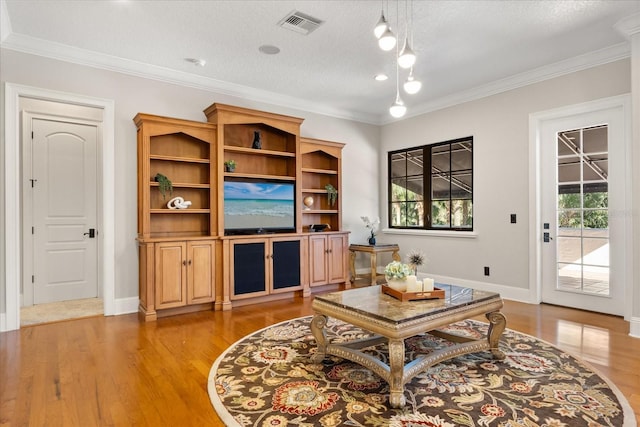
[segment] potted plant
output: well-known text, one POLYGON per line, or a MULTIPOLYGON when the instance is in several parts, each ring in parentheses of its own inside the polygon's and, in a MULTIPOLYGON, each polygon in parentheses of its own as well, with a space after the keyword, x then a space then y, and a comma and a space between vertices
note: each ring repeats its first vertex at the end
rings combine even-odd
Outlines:
POLYGON ((329 184, 328 183, 325 187, 327 193, 329 204, 332 208, 334 206, 337 200, 338 193, 336 189, 333 185, 329 184))
POLYGON ((235 170, 236 164, 235 160, 228 160, 224 162, 225 170, 227 172, 234 172, 235 170))
POLYGON ((380 219, 376 217, 372 220, 370 220, 368 216, 361 216, 361 218, 365 224, 366 228, 370 229, 370 235, 368 239, 368 243, 371 245, 375 245, 376 243, 376 232, 380 223, 380 219))
POLYGON ((401 292, 405 292, 407 287, 407 276, 412 275, 413 272, 410 266, 399 261, 392 261, 391 263, 387 264, 384 271, 386 280, 389 287, 390 287, 401 292))
POLYGON ((167 191, 170 195, 172 195, 173 189, 172 183, 170 179, 164 175, 160 173, 157 173, 154 178, 154 181, 158 182, 159 189, 163 197, 163 200, 166 200, 166 195, 167 191))

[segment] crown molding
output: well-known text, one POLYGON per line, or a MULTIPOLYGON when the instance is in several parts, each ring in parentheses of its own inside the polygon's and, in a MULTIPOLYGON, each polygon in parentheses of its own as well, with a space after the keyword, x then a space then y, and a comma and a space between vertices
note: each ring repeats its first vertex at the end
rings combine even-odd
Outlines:
POLYGON ((622 34, 627 37, 630 37, 635 34, 640 33, 640 13, 639 13, 626 17, 617 22, 614 27, 622 34))
MULTIPOLYGON (((461 92, 437 99, 432 102, 415 107, 411 109, 411 114, 406 116, 402 120, 418 116, 427 113, 486 97, 565 75, 630 57, 631 49, 629 42, 624 42, 619 44, 575 57, 552 64, 534 69, 461 92)), ((385 120, 381 124, 391 123, 399 120, 385 120)))
POLYGON ((32 37, 12 33, 0 42, 0 47, 16 51, 130 75, 245 99, 342 119, 377 125, 384 125, 404 120, 445 108, 515 89, 546 80, 630 57, 630 43, 626 42, 531 70, 465 91, 452 94, 411 108, 410 114, 400 119, 339 109, 272 92, 152 65, 32 37))
POLYGON ((280 106, 339 118, 373 124, 377 124, 374 116, 339 109, 306 101, 293 97, 259 89, 174 70, 145 63, 96 52, 38 38, 13 33, 0 43, 0 47, 7 49, 77 64, 178 85, 280 106))

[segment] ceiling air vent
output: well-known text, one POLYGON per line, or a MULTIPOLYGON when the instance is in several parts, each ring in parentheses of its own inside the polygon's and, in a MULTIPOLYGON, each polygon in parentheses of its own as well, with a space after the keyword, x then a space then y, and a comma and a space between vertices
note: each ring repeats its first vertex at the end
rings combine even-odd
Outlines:
POLYGON ((298 11, 293 10, 278 23, 279 26, 305 35, 309 34, 320 26, 324 21, 318 19, 310 16, 298 11))

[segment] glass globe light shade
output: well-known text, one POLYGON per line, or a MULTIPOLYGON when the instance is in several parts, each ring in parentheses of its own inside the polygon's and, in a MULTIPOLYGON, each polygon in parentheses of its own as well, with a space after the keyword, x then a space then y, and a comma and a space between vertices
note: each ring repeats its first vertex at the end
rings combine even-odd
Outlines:
POLYGON ((414 94, 418 93, 421 89, 422 83, 419 81, 414 79, 413 75, 411 74, 410 74, 407 79, 403 86, 405 92, 409 94, 414 94))
POLYGON ((382 35, 379 40, 379 46, 382 50, 386 51, 390 51, 391 50, 395 47, 396 43, 396 38, 394 34, 392 32, 390 28, 387 28, 387 29, 382 35))
POLYGON ((378 22, 374 28, 374 34, 377 39, 380 39, 382 35, 388 28, 389 27, 386 19, 383 11, 380 18, 378 22))
POLYGON ((400 98, 398 93, 396 100, 392 106, 390 107, 389 111, 392 117, 397 118, 403 117, 406 113, 407 108, 406 107, 400 98))
POLYGON ((414 65, 416 61, 416 57, 414 53, 409 44, 408 39, 405 39, 404 46, 398 58, 398 64, 402 69, 407 69, 414 65))

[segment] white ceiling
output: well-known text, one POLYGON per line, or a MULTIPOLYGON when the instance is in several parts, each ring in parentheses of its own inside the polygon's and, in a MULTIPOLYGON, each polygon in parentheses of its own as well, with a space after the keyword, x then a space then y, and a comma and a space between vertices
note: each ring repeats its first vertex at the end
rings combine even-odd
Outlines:
MULTIPOLYGON (((372 30, 379 18, 383 3, 395 33, 397 16, 404 35, 406 0, 328 1, 160 1, 0 0, 2 4, 2 47, 159 79, 285 106, 373 123, 389 122, 388 109, 395 97, 395 54, 378 49, 372 30), (278 22, 294 9, 324 21, 323 25, 309 35, 303 35, 277 26, 278 22), (257 49, 264 44, 278 46, 281 51, 276 55, 265 55, 257 49), (381 71, 393 77, 385 82, 375 82, 373 76, 381 71), (184 58, 206 59, 206 67, 197 67, 184 58)), ((640 12, 640 1, 555 0, 541 1, 429 1, 413 0, 414 49, 418 57, 414 73, 424 84, 418 95, 401 95, 408 108, 408 116, 629 56, 630 48, 627 40, 614 26, 623 18, 640 12)), ((401 70, 401 83, 407 71, 401 70)))

